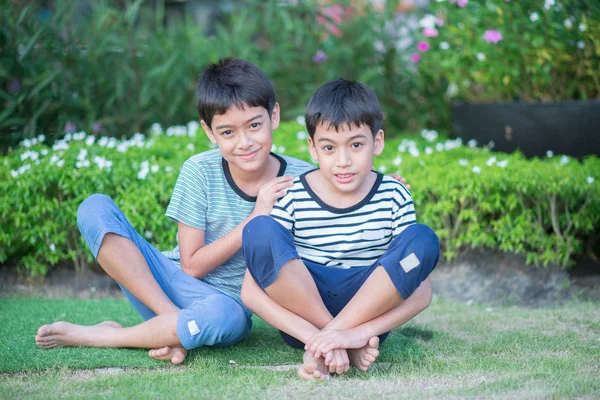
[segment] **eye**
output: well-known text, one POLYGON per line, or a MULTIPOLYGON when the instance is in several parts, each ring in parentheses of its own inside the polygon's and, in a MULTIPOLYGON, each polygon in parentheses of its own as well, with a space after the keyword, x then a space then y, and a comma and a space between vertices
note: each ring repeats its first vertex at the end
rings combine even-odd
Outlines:
POLYGON ((322 149, 328 152, 333 151, 333 149, 334 149, 332 145, 326 145, 322 147, 322 149))
POLYGON ((362 147, 362 143, 358 142, 355 142, 351 144, 351 147, 355 149, 362 147))
POLYGON ((231 130, 228 130, 221 132, 221 135, 224 136, 229 136, 233 134, 233 131, 231 130))
POLYGON ((255 123, 257 122, 253 123, 249 126, 253 129, 259 128, 262 125, 259 123, 255 123))

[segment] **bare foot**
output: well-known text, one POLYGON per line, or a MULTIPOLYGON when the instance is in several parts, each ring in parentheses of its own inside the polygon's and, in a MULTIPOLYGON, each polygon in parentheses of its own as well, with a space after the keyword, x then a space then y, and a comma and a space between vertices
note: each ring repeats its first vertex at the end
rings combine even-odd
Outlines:
POLYGON ((46 349, 67 346, 86 346, 86 332, 90 332, 96 328, 108 327, 115 328, 122 328, 122 325, 114 321, 105 321, 93 326, 85 326, 73 324, 66 322, 58 322, 48 325, 44 325, 39 328, 36 336, 35 337, 36 343, 41 347, 46 349))
POLYGON ((158 360, 170 361, 174 364, 181 364, 185 359, 188 351, 184 348, 178 347, 167 347, 169 346, 158 349, 154 349, 149 351, 149 356, 158 360))
POLYGON ((303 362, 302 366, 298 370, 298 375, 301 379, 308 380, 319 380, 328 379, 329 377, 328 367, 325 365, 325 361, 323 357, 317 359, 311 356, 309 352, 305 352, 303 358, 303 362))
POLYGON ((350 364, 355 367, 363 371, 367 371, 377 358, 379 354, 378 345, 379 347, 379 337, 375 336, 376 337, 371 338, 367 344, 367 345, 359 349, 348 349, 348 355, 350 360, 350 364))

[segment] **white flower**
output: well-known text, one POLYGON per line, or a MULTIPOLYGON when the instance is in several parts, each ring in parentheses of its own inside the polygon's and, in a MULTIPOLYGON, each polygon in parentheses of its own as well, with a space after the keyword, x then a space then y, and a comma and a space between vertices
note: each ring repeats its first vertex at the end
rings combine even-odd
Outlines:
POLYGON ((377 52, 381 53, 385 53, 386 49, 385 45, 384 45, 383 41, 379 40, 376 40, 374 43, 374 48, 377 52))
POLYGON ((67 142, 72 140, 73 139, 73 135, 69 133, 64 136, 64 140, 67 141, 67 142))
POLYGON ((448 85, 446 93, 449 97, 453 97, 457 95, 459 90, 458 85, 455 83, 453 82, 448 85))
POLYGON ((433 149, 431 147, 427 147, 425 148, 425 152, 427 155, 431 155, 433 153, 433 149))
POLYGON ((173 169, 174 168, 170 166, 166 166, 168 167, 165 167, 165 172, 171 172, 173 169))
POLYGON ((576 43, 576 44, 579 49, 584 49, 585 47, 585 42, 581 40, 576 43))
POLYGON ((111 137, 108 141, 106 145, 106 146, 108 149, 115 148, 117 145, 117 140, 113 137, 111 137))
POLYGON ((441 42, 439 46, 440 48, 440 49, 444 50, 448 50, 450 47, 449 43, 447 42, 441 42))
POLYGON ((64 160, 58 160, 56 163, 56 164, 58 167, 62 167, 64 164, 64 160))
POLYGON ((53 243, 49 245, 50 250, 53 252, 57 251, 56 250, 55 244, 53 243))
POLYGON ((554 155, 553 151, 551 150, 547 150, 546 155, 548 158, 552 158, 554 155))
POLYGON ((19 172, 15 170, 11 170, 11 172, 10 172, 12 177, 15 178, 17 178, 19 176, 19 172))
POLYGON ((46 137, 44 134, 41 134, 37 136, 38 143, 39 141, 40 143, 45 141, 46 137))
POLYGON ((186 149, 190 151, 194 151, 195 150, 195 146, 191 143, 189 143, 186 147, 186 149))
POLYGON ((90 135, 86 138, 85 142, 87 146, 91 146, 93 145, 95 141, 95 137, 90 135))
POLYGON ((399 151, 397 152, 402 152, 402 153, 406 151, 406 145, 404 143, 400 143, 402 144, 399 144, 397 150, 399 151))
POLYGON ((379 172, 384 173, 387 171, 387 167, 384 165, 382 165, 378 168, 379 172))
POLYGON ((187 124, 188 136, 191 137, 195 137, 200 126, 201 125, 197 122, 195 121, 191 121, 187 124))
POLYGON ((90 161, 86 159, 85 160, 77 161, 76 164, 76 168, 80 168, 89 167, 90 165, 90 161))
POLYGON ((423 129, 421 133, 421 136, 426 140, 429 142, 433 142, 434 141, 438 138, 438 134, 437 131, 433 130, 429 130, 423 129))
POLYGON ((155 135, 159 135, 163 133, 163 131, 161 125, 158 123, 153 123, 150 128, 151 134, 155 135))
POLYGON ((304 131, 298 131, 295 136, 297 140, 306 140, 308 137, 308 133, 304 131))
POLYGON ((493 156, 486 161, 486 165, 490 167, 495 164, 497 160, 495 156, 493 156))
POLYGON ((82 161, 87 157, 88 151, 85 149, 81 149, 77 157, 77 160, 82 161))
POLYGON ((402 161, 402 157, 400 156, 396 156, 398 157, 394 158, 393 163, 396 167, 397 166, 401 165, 402 161))
POLYGON ((157 173, 159 170, 159 166, 157 165, 152 165, 152 167, 150 169, 152 173, 157 173))
POLYGON ((48 149, 43 149, 40 151, 41 155, 45 156, 49 153, 48 149))
POLYGON ((586 178, 586 182, 589 184, 593 183, 595 180, 592 176, 589 176, 586 178))
POLYGON ((125 142, 120 143, 116 148, 118 152, 125 153, 127 150, 129 146, 129 144, 126 140, 125 142))
POLYGON ((305 117, 302 115, 301 115, 297 117, 296 118, 297 123, 303 126, 305 125, 305 117))
POLYGON ((475 166, 472 168, 472 172, 479 174, 481 174, 481 168, 477 166, 475 166))
POLYGON ((438 142, 439 143, 436 143, 435 147, 436 151, 440 152, 443 151, 444 151, 444 147, 442 143, 438 142))
POLYGON ((284 146, 280 146, 278 149, 278 153, 281 154, 285 153, 286 149, 284 146))
POLYGON ((587 28, 586 27, 583 23, 580 23, 578 27, 579 31, 583 32, 586 31, 587 28))
POLYGON ((435 28, 437 19, 436 16, 435 16, 431 14, 427 14, 419 21, 419 25, 423 28, 435 28))
POLYGON ((463 166, 467 166, 468 164, 468 160, 466 159, 461 159, 458 161, 459 165, 463 166))
POLYGON ((29 139, 25 139, 21 142, 21 146, 26 147, 24 148, 28 148, 32 146, 32 141, 29 139))
POLYGON ((148 171, 146 170, 142 170, 138 172, 137 178, 140 180, 145 180, 148 173, 148 171))
POLYGON ((568 18, 564 20, 563 23, 565 27, 570 29, 573 25, 572 19, 568 18))
POLYGON ((568 156, 563 155, 560 160, 560 165, 566 165, 570 160, 568 156))
POLYGON ((545 0, 544 7, 545 10, 549 10, 551 7, 555 5, 555 0, 545 0))
POLYGON ((535 22, 539 20, 539 14, 536 12, 532 12, 530 16, 530 20, 533 22, 535 22))
POLYGON ((506 167, 508 163, 508 159, 505 159, 505 160, 497 162, 496 165, 502 168, 505 168, 506 167))
POLYGON ((149 170, 149 161, 145 160, 140 163, 140 168, 143 170, 149 170))
POLYGON ((419 157, 420 155, 420 154, 419 150, 415 147, 410 147, 409 150, 409 154, 410 154, 414 157, 419 157))
POLYGON ((473 139, 472 139, 467 142, 467 143, 470 148, 476 148, 478 143, 477 140, 473 139))
POLYGON ((76 133, 73 136, 73 140, 75 140, 80 141, 85 139, 86 137, 86 133, 83 131, 76 133))
POLYGON ((493 149, 495 146, 495 142, 493 141, 489 141, 488 146, 491 148, 489 149, 493 149))
POLYGON ((145 237, 149 239, 151 239, 153 236, 152 232, 148 230, 147 229, 144 233, 145 237))
POLYGON ((108 143, 108 138, 106 137, 101 137, 98 142, 97 144, 101 147, 105 147, 108 143))
POLYGON ((477 53, 477 55, 476 56, 479 61, 482 61, 486 60, 486 55, 483 53, 477 53))

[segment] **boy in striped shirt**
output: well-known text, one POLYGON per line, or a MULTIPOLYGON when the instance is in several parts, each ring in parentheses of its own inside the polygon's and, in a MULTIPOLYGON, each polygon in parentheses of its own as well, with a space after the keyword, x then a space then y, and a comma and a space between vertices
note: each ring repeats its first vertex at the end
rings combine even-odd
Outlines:
POLYGON ((403 184, 372 170, 374 156, 379 155, 384 148, 383 116, 377 97, 368 87, 359 83, 340 79, 328 83, 317 90, 309 102, 305 118, 309 135, 309 147, 312 158, 319 163, 319 168, 305 173, 296 178, 284 197, 277 201, 270 216, 260 216, 247 223, 243 232, 242 247, 248 270, 244 279, 241 296, 244 304, 263 319, 280 330, 283 338, 289 345, 307 350, 298 373, 304 379, 324 379, 331 373, 344 374, 351 364, 365 372, 379 355, 378 347, 392 329, 405 323, 426 308, 431 300, 431 287, 428 277, 438 261, 440 241, 430 228, 416 223, 414 207, 410 193, 403 184))

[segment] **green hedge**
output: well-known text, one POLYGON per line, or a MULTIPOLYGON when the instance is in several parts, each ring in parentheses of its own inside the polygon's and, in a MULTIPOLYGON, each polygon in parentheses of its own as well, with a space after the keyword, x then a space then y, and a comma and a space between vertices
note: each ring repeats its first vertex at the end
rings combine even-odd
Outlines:
MULTIPOLYGON (((457 141, 440 138, 431 130, 421 134, 388 140, 383 154, 376 159, 376 168, 385 173, 399 172, 410 180, 419 221, 432 226, 441 238, 445 257, 454 258, 461 249, 486 248, 526 254, 528 263, 537 265, 558 264, 569 267, 575 257, 592 250, 593 242, 600 232, 600 159, 591 156, 582 162, 564 157, 528 160, 517 154, 491 153, 487 148, 472 148, 457 141)), ((139 134, 126 141, 75 133, 50 146, 42 143, 44 138, 24 141, 19 148, 0 159, 0 262, 18 266, 31 275, 46 275, 49 266, 63 262, 73 262, 77 270, 86 269, 92 258, 77 229, 76 216, 78 205, 92 193, 104 193, 114 198, 137 230, 160 249, 171 249, 175 243, 176 225, 164 215, 180 167, 189 156, 210 149, 210 144, 196 122, 164 130, 155 124, 147 137, 139 134)), ((286 122, 275 133, 276 152, 308 160, 305 128, 297 122, 286 122)))

